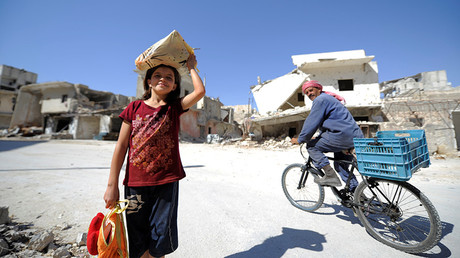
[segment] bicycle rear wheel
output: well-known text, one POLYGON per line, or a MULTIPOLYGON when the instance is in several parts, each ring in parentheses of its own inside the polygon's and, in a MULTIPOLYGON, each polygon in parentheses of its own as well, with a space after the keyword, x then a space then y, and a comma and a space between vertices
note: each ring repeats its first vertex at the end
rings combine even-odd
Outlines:
POLYGON ((325 197, 324 188, 320 185, 315 183, 314 178, 319 176, 305 169, 304 165, 300 164, 290 164, 284 171, 282 177, 282 185, 284 193, 293 206, 305 211, 312 212, 320 208, 324 201, 324 195, 325 197))
POLYGON ((368 183, 361 182, 355 192, 354 200, 360 204, 356 209, 357 216, 366 229, 374 238, 383 243, 396 249, 409 253, 420 253, 430 249, 439 242, 441 236, 442 228, 441 222, 438 214, 435 208, 428 198, 415 187, 409 183, 375 178, 369 178, 368 183))

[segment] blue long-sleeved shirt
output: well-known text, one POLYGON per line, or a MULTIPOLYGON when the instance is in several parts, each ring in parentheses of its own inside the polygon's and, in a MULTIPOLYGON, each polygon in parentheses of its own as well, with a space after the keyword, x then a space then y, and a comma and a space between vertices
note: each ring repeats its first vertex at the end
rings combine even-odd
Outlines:
POLYGON ((348 148, 353 147, 353 138, 363 138, 362 132, 349 111, 346 107, 332 96, 322 92, 319 96, 314 99, 310 113, 305 121, 302 129, 299 135, 298 140, 299 143, 309 142, 316 131, 320 129, 322 138, 327 139, 332 146, 348 148))

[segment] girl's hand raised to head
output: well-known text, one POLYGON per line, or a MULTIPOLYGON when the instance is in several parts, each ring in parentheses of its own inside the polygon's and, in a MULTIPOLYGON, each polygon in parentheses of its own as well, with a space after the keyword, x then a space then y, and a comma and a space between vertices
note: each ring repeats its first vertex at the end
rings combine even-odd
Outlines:
POLYGON ((195 69, 196 63, 197 65, 196 56, 194 54, 190 54, 187 60, 187 68, 190 69, 188 70, 195 69))
POLYGON ((196 57, 194 54, 190 54, 187 61, 187 66, 190 72, 194 89, 194 91, 185 96, 181 101, 182 107, 184 110, 188 109, 198 102, 205 94, 205 89, 203 83, 196 70, 195 69, 196 63, 197 65, 196 57))

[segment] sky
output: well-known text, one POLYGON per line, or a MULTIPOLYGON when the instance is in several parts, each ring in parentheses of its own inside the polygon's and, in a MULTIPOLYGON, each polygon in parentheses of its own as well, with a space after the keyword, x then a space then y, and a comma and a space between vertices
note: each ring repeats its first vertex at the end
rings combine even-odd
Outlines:
POLYGON ((190 46, 199 49, 195 51, 201 78, 206 81, 207 97, 218 98, 225 105, 243 105, 251 101, 250 87, 257 84, 258 75, 264 82, 284 75, 295 69, 291 56, 297 55, 362 49, 377 62, 380 82, 411 76, 425 71, 446 70, 448 82, 460 87, 460 1, 452 0, 389 0, 383 1, 361 0, 352 1, 334 0, 315 1, 305 0, 263 0, 159 1, 135 0, 131 1, 107 0, 94 1, 86 0, 0 0, 0 63, 39 74, 37 83, 56 81, 84 84, 95 90, 107 91, 128 96, 135 96, 137 79, 134 62, 138 55, 174 30, 178 31, 190 46))

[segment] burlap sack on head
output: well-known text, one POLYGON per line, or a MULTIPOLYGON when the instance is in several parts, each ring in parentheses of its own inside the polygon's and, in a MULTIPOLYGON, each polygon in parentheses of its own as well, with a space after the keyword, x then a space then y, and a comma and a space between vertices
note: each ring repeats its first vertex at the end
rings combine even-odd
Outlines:
POLYGON ((135 63, 137 69, 141 71, 145 71, 158 65, 163 64, 171 66, 179 70, 188 71, 186 64, 189 54, 193 54, 194 50, 189 46, 178 32, 174 30, 166 37, 157 42, 146 50, 136 58, 135 63))

